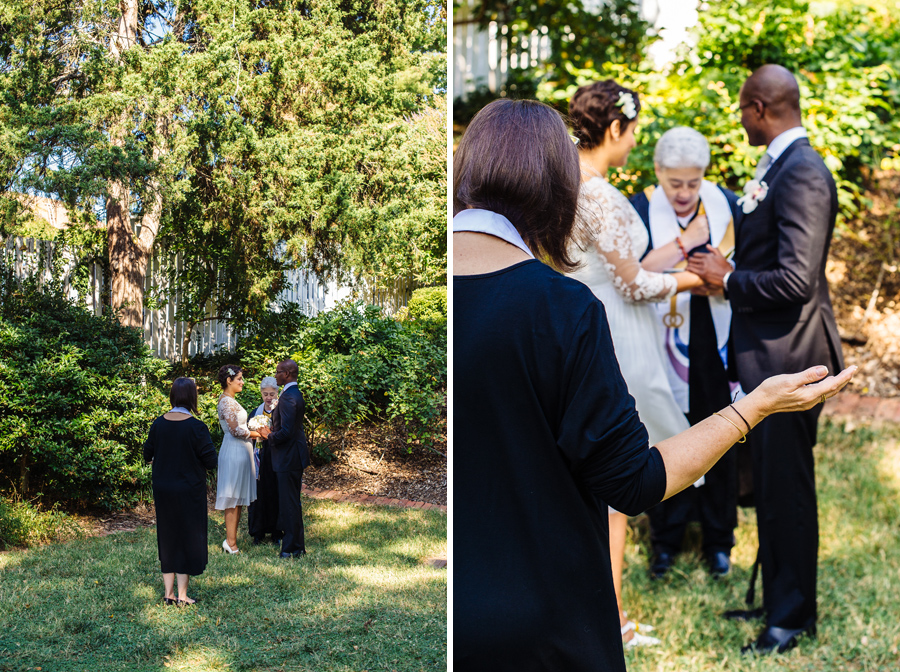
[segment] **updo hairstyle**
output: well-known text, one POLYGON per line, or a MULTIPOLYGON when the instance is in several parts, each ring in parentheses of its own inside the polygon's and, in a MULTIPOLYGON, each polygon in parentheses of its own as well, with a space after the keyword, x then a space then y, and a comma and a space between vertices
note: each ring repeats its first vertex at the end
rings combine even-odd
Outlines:
POLYGON ((678 126, 666 131, 657 142, 654 152, 654 162, 662 169, 674 169, 697 168, 706 170, 710 162, 710 150, 709 145, 705 137, 697 131, 688 127, 678 126))
POLYGON ((622 86, 611 79, 597 82, 580 87, 571 98, 569 105, 569 118, 571 122, 574 136, 579 139, 579 148, 590 150, 603 144, 606 132, 614 120, 619 119, 623 131, 630 124, 635 122, 641 107, 638 94, 632 90, 622 86), (622 106, 617 106, 622 92, 631 94, 634 103, 635 117, 630 119, 624 114, 622 106))
POLYGON ((454 215, 468 208, 484 209, 503 215, 513 224, 536 257, 545 259, 558 270, 565 271, 577 267, 567 253, 567 245, 572 232, 578 204, 580 173, 577 150, 559 113, 538 101, 499 99, 485 106, 471 121, 453 155, 454 192, 453 197, 454 215))
POLYGON ((227 388, 228 379, 233 378, 243 371, 241 367, 233 364, 229 364, 220 368, 217 375, 217 378, 223 390, 227 388))

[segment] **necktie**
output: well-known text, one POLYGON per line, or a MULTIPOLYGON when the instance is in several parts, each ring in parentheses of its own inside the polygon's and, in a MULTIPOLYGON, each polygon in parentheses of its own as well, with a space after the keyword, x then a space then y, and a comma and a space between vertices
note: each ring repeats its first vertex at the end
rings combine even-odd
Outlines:
POLYGON ((765 153, 758 163, 755 170, 755 179, 760 181, 764 177, 772 160, 771 156, 767 153, 765 153))

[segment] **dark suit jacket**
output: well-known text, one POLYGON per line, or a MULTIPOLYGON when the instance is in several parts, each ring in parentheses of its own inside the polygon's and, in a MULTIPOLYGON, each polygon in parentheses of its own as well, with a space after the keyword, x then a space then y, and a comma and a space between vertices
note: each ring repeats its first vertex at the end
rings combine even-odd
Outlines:
POLYGON ((297 386, 293 385, 282 392, 272 416, 272 430, 267 440, 272 459, 273 472, 284 472, 304 469, 309 466, 309 457, 307 443, 303 427, 304 407, 304 400, 297 386))
POLYGON ((729 278, 727 292, 733 309, 731 340, 737 377, 748 394, 770 375, 798 372, 814 365, 827 365, 831 374, 843 369, 840 340, 835 322, 825 275, 825 267, 838 206, 835 183, 823 160, 805 138, 793 142, 770 167, 763 179, 768 184, 768 193, 755 210, 745 216, 736 229, 735 270, 729 278))

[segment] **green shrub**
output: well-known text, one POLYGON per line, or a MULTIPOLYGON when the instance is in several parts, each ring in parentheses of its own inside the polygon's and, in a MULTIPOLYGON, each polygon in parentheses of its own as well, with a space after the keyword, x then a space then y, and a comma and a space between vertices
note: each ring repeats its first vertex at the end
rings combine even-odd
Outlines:
POLYGON ((4 550, 12 546, 30 546, 51 541, 58 541, 84 536, 84 531, 71 517, 54 509, 43 511, 32 503, 15 499, 0 498, 0 549, 4 550))
POLYGON ((414 290, 408 304, 409 318, 417 320, 429 320, 446 322, 448 313, 447 302, 447 288, 443 286, 422 288, 414 290))
POLYGON ((169 365, 152 357, 139 331, 122 327, 110 316, 99 317, 67 300, 53 287, 39 289, 33 281, 17 282, 6 272, 0 279, 0 490, 15 488, 25 498, 38 491, 51 501, 115 509, 132 502, 148 489, 149 468, 143 464, 142 448, 150 423, 165 408, 166 398, 153 384, 169 365))
MULTIPOLYGON (((246 368, 249 383, 238 400, 248 409, 259 404, 258 382, 264 375, 272 375, 278 362, 289 357, 297 361, 299 368, 299 386, 305 397, 307 436, 315 454, 328 459, 327 435, 351 424, 372 420, 393 421, 408 440, 408 451, 417 443, 431 445, 440 433, 439 422, 445 404, 446 368, 446 327, 435 328, 434 321, 399 323, 383 314, 380 308, 351 301, 310 318, 293 309, 272 316, 277 325, 261 324, 239 340, 235 355, 237 363, 246 368)), ((440 298, 427 300, 429 313, 437 314, 440 298)))

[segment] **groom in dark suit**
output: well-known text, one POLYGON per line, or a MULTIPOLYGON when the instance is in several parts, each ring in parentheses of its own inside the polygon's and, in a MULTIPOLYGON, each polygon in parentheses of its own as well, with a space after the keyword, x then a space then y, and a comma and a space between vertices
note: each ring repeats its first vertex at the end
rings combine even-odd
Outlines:
POLYGON ((303 471, 309 464, 308 447, 303 427, 304 409, 304 399, 297 386, 298 366, 294 360, 285 360, 276 366, 275 381, 284 388, 272 415, 272 431, 262 430, 263 438, 267 440, 278 485, 279 513, 278 527, 284 530, 280 555, 283 558, 299 557, 306 554, 300 495, 303 471))
MULTIPOLYGON (((712 247, 709 254, 692 256, 687 269, 700 275, 711 287, 724 287, 732 306, 730 372, 749 393, 770 375, 798 372, 814 365, 826 365, 833 374, 842 369, 841 347, 830 300, 825 267, 838 206, 834 180, 818 153, 812 149, 801 123, 799 88, 794 76, 782 66, 766 65, 754 72, 743 85, 739 98, 742 122, 751 146, 767 145, 767 151, 757 168, 757 176, 740 203, 746 215, 737 230, 734 268, 712 247)), ((748 437, 753 466, 754 501, 757 509, 760 565, 763 579, 763 609, 726 613, 727 617, 745 619, 765 616, 766 625, 758 639, 742 650, 783 652, 793 647, 801 634, 815 635, 817 614, 816 597, 818 530, 813 453, 821 404, 808 411, 773 415, 760 423, 748 437)))

